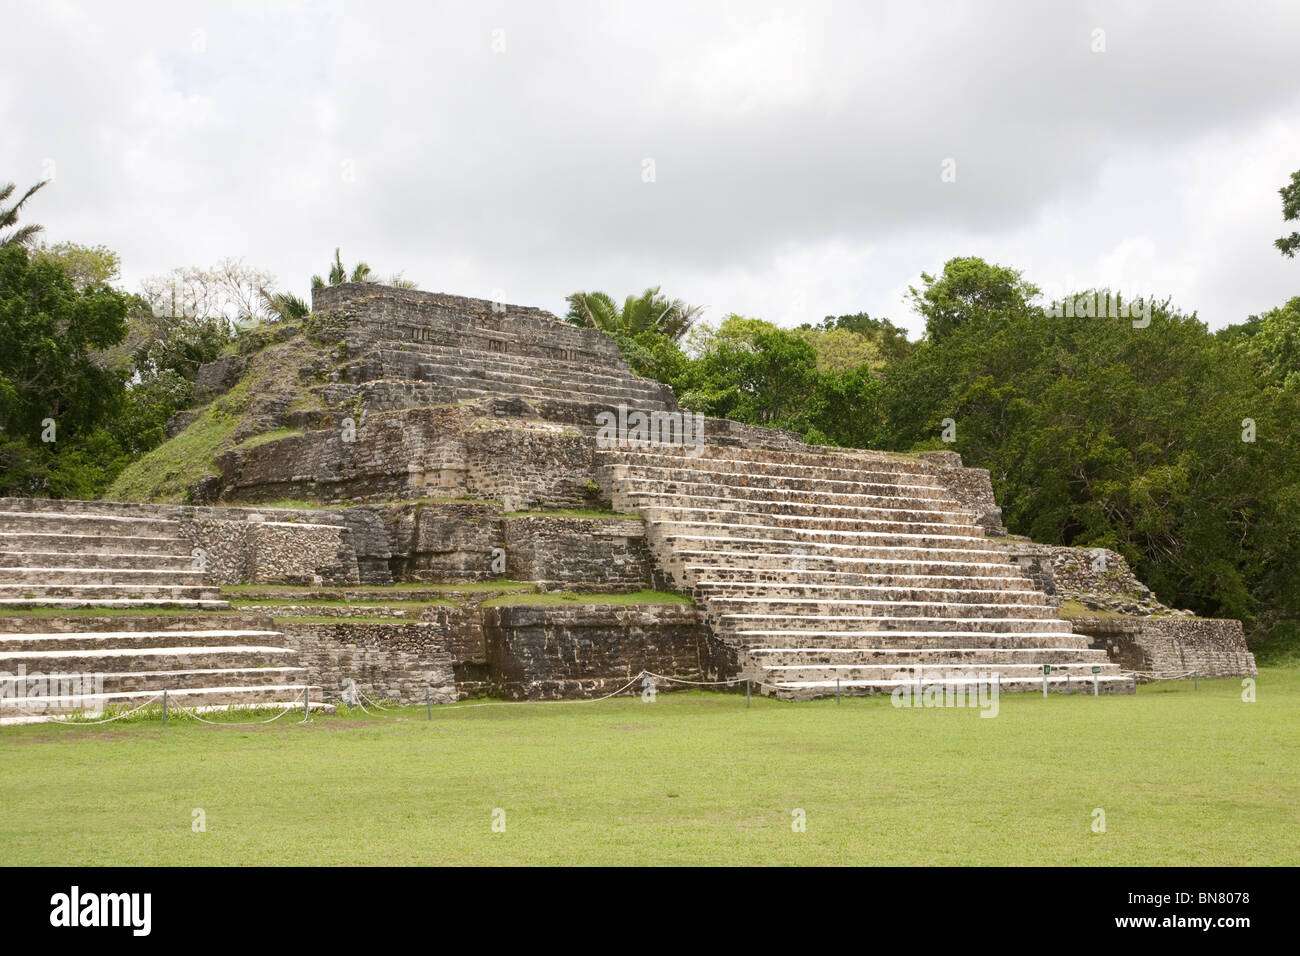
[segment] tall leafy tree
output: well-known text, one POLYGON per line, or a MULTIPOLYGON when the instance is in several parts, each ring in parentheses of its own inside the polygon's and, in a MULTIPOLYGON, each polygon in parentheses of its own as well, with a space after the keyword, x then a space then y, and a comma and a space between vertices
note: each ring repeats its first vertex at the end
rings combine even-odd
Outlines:
POLYGON ((989 264, 979 257, 959 257, 948 261, 938 277, 922 273, 922 287, 909 287, 909 296, 916 310, 926 318, 927 334, 931 341, 938 341, 965 326, 981 326, 1030 314, 1033 301, 1041 292, 1036 286, 1024 280, 1020 272, 1007 267, 989 264))
MULTIPOLYGON (((1290 183, 1279 190, 1282 200, 1284 221, 1289 222, 1300 219, 1300 170, 1291 174, 1290 183)), ((1300 247, 1300 232, 1293 231, 1287 236, 1278 238, 1274 244, 1286 257, 1293 258, 1300 247)))

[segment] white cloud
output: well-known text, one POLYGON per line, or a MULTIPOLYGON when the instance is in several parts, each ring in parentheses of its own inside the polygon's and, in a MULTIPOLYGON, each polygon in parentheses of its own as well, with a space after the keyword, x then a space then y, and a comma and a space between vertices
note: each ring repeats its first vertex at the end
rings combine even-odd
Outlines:
POLYGON ((1083 8, 1037 3, 748 4, 659 3, 647 8, 604 4, 360 5, 247 2, 236 5, 161 3, 114 10, 97 3, 6 4, 2 14, 15 33, 0 94, 0 178, 33 182, 53 157, 59 178, 30 209, 52 238, 105 243, 122 252, 127 279, 240 254, 300 292, 340 245, 346 260, 365 259, 384 275, 401 270, 427 288, 481 296, 506 288, 511 300, 561 310, 565 293, 595 286, 620 296, 655 283, 688 300, 789 323, 863 309, 920 328, 900 300, 906 286, 954 255, 978 255, 1019 268, 1042 286, 1145 283, 1220 326, 1294 294, 1298 266, 1270 248, 1282 228, 1277 190, 1300 163, 1300 115, 1293 63, 1300 8, 1279 3, 1242 10, 1209 3, 1090 4, 1083 8), (939 181, 944 157, 957 160, 957 183, 939 181), (1090 53, 1092 29, 1106 29, 1107 52, 1090 53), (641 182, 643 158, 655 159, 657 182, 641 182))

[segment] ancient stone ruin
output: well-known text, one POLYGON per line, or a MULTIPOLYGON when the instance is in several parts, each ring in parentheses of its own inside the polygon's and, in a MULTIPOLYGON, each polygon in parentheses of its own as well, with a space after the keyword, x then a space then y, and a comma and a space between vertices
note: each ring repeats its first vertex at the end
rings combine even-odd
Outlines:
POLYGON ((904 683, 959 685, 996 676, 1002 690, 1133 692, 1136 678, 1184 672, 1226 677, 1255 672, 1238 622, 1201 620, 1159 605, 1115 554, 1099 565, 1091 553, 1007 537, 987 474, 948 452, 909 455, 807 446, 792 434, 697 416, 680 408, 670 388, 632 375, 611 339, 530 308, 368 284, 345 284, 315 291, 309 319, 246 335, 243 350, 203 368, 197 382, 203 404, 172 422, 173 437, 121 483, 123 501, 0 500, 0 607, 24 612, 0 619, 1 719, 34 719, 69 707, 32 707, 36 675, 95 674, 101 682, 81 709, 134 705, 165 689, 179 706, 324 703, 360 689, 368 698, 430 704, 481 695, 542 698, 605 695, 646 672, 683 681, 718 681, 787 699, 888 692, 904 683))

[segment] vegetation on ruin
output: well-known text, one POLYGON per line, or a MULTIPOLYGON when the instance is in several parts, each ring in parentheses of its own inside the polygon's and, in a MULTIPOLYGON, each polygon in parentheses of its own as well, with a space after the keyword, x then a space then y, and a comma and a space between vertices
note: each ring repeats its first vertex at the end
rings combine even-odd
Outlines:
MULTIPOLYGON (((962 708, 896 709, 887 697, 788 703, 735 694, 661 692, 652 704, 632 695, 596 703, 471 701, 432 708, 345 710, 334 716, 289 714, 267 725, 220 728, 173 714, 164 729, 159 714, 102 726, 15 726, 0 736, 0 757, 7 771, 0 858, 12 865, 66 865, 90 859, 104 865, 681 864, 1298 865, 1294 810, 1300 803, 1300 670, 1261 670, 1256 703, 1243 703, 1237 679, 1143 685, 1134 697, 1003 695, 994 720, 962 708), (206 833, 191 830, 193 808, 205 810, 206 833), (505 810, 506 832, 492 831, 493 811, 505 810), (1105 833, 1092 832, 1095 809, 1105 811, 1105 833), (806 832, 793 832, 794 810, 805 811, 806 832)), ((247 722, 274 714, 236 712, 208 719, 247 722)))
POLYGON ((515 606, 519 605, 560 606, 571 604, 600 605, 642 605, 665 604, 692 605, 693 601, 689 597, 672 592, 651 590, 640 590, 626 593, 515 593, 489 598, 481 602, 480 606, 515 606))

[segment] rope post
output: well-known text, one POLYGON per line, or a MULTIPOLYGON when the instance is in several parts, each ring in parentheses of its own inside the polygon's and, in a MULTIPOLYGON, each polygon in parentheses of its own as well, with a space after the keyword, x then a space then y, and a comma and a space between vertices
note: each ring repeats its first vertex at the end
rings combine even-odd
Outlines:
POLYGON ((166 727, 168 718, 168 692, 164 688, 162 696, 162 722, 164 727, 166 727))
POLYGON ((836 699, 837 707, 840 703, 840 679, 837 675, 836 684, 836 699))
POLYGON ((746 707, 748 710, 750 706, 751 690, 751 679, 747 678, 746 681, 746 707))
POLYGON ((1194 681, 1194 690, 1198 690, 1198 672, 1194 669, 1192 673, 1194 681))
POLYGON ((310 713, 310 708, 309 685, 305 685, 303 697, 304 703, 304 722, 309 719, 310 713))
POLYGON ((431 721, 431 698, 430 689, 426 686, 426 702, 427 720, 431 721))
POLYGON ((1070 675, 1067 671, 1066 678, 1066 692, 1067 696, 1072 695, 1071 679, 1070 675))
POLYGON ((1048 695, 1048 676, 1050 672, 1050 664, 1043 664, 1043 698, 1046 699, 1048 695))

